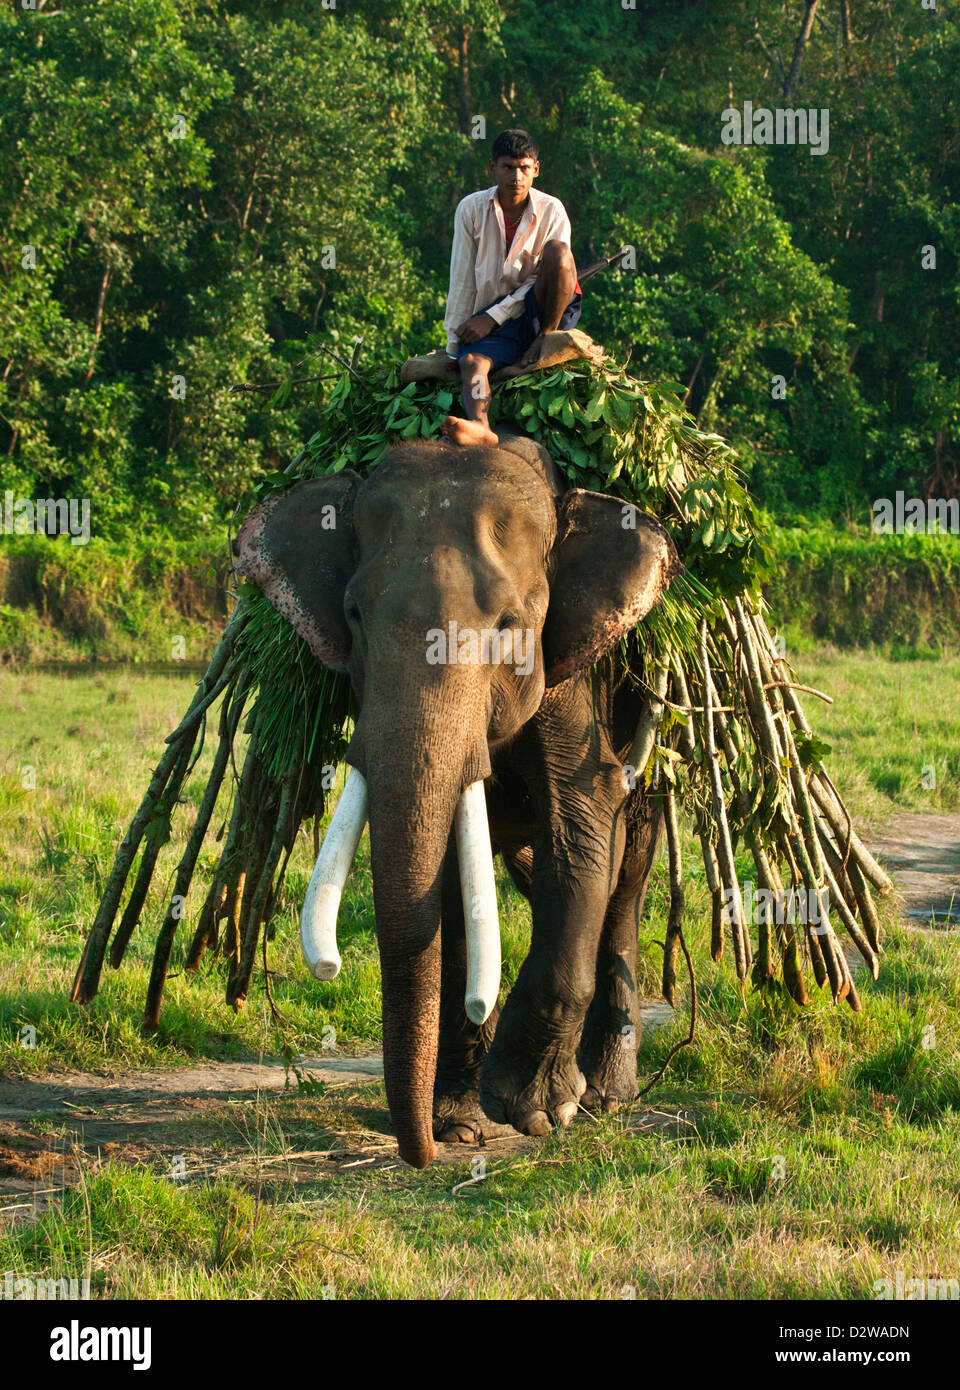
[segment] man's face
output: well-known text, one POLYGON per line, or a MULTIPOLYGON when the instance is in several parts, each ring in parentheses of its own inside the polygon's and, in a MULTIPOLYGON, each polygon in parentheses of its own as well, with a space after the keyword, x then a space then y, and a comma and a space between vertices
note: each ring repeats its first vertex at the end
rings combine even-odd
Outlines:
POLYGON ((528 195, 533 182, 539 172, 539 162, 530 156, 519 158, 502 156, 495 162, 491 160, 489 168, 496 181, 500 193, 505 195, 512 201, 524 200, 528 195))

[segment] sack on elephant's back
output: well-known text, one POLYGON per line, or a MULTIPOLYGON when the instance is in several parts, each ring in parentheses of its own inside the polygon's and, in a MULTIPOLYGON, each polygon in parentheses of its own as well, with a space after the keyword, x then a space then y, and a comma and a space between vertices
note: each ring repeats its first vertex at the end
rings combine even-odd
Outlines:
MULTIPOLYGON (((579 329, 553 331, 545 335, 542 355, 533 367, 522 367, 519 361, 491 373, 491 380, 507 379, 527 372, 549 370, 569 361, 586 360, 600 367, 605 355, 602 347, 579 329)), ((407 359, 400 369, 401 384, 424 380, 455 380, 454 363, 443 348, 432 353, 407 359)))

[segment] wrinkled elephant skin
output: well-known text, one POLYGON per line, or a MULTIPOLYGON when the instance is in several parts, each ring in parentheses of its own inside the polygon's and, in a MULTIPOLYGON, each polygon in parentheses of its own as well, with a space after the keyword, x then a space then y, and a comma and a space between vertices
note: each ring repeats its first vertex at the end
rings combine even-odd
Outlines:
POLYGON ((297 629, 318 661, 351 677, 356 725, 346 758, 366 779, 376 924, 382 969, 385 1081, 401 1156, 421 1168, 434 1158, 436 1138, 476 1142, 509 1125, 532 1135, 568 1123, 580 1104, 609 1108, 635 1098, 639 1019, 635 981, 638 916, 660 829, 660 813, 641 789, 630 791, 622 769, 645 701, 619 663, 618 641, 653 606, 681 566, 663 526, 612 497, 562 488, 543 448, 504 431, 499 446, 464 448, 431 439, 393 448, 366 479, 349 472, 305 482, 262 504, 245 522, 235 544, 239 569, 297 629), (532 905, 531 948, 502 1012, 474 1025, 464 1011, 465 926, 452 824, 461 793, 480 779, 485 785, 491 840, 532 905))

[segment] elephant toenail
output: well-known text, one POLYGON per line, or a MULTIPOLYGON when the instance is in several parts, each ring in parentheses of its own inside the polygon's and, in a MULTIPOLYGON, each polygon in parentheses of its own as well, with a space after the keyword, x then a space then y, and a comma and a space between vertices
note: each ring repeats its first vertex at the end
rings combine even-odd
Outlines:
POLYGON ((564 1101, 557 1106, 555 1112, 558 1123, 563 1127, 568 1127, 579 1108, 576 1101, 564 1101))
POLYGON ((544 1111, 536 1111, 530 1113, 518 1126, 521 1130, 531 1136, 539 1137, 548 1134, 552 1127, 549 1118, 544 1111))
POLYGON ((476 1135, 472 1127, 464 1124, 459 1124, 446 1127, 440 1138, 443 1143, 475 1143, 476 1135))

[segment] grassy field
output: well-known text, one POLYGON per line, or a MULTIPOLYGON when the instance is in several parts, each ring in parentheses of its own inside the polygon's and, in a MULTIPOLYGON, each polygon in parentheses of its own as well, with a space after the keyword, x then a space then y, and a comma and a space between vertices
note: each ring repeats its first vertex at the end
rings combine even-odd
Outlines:
MULTIPOLYGON (((112 1155, 89 1144, 77 1150, 72 1125, 37 1118, 29 1132, 62 1156, 69 1179, 37 1218, 0 1214, 0 1269, 75 1277, 90 1270, 94 1292, 107 1297, 622 1297, 870 1297, 876 1279, 960 1274, 956 1205, 960 1194, 960 955, 956 931, 905 931, 885 904, 886 941, 878 982, 860 976, 861 1015, 817 997, 805 1012, 774 1017, 751 996, 742 1008, 728 963, 714 968, 705 946, 702 869, 686 855, 689 930, 701 986, 701 1032, 633 1117, 607 1116, 517 1150, 486 1149, 487 1178, 453 1191, 473 1174, 468 1161, 419 1174, 398 1165, 344 1168, 297 1158, 387 1140, 383 1087, 296 1088, 187 1115, 166 1143, 112 1155), (171 1179, 170 1153, 191 1155, 184 1180, 171 1179)), ((292 862, 287 897, 268 949, 284 1038, 267 1010, 259 976, 241 1013, 226 1008, 217 970, 169 980, 159 1035, 144 1040, 138 1026, 152 941, 166 884, 160 874, 137 938, 121 971, 106 970, 99 999, 81 1012, 64 998, 117 840, 136 806, 158 747, 190 698, 190 677, 128 673, 63 675, 0 672, 0 824, 0 1068, 7 1079, 73 1069, 115 1073, 295 1051, 316 1055, 331 1025, 341 1053, 375 1050, 379 1039, 379 979, 365 841, 340 916, 344 969, 332 985, 311 982, 300 965, 296 921, 311 862, 306 839, 292 862), (22 1046, 24 1025, 35 1030, 35 1047, 22 1046)), ((894 663, 856 652, 803 658, 798 678, 837 697, 830 709, 804 697, 816 730, 834 747, 829 762, 855 816, 878 826, 893 810, 955 811, 960 803, 960 659, 894 663)), ((642 985, 655 994, 667 889, 664 863, 657 865, 641 935, 642 985)), ((526 952, 527 905, 501 880, 506 987, 526 952)), ((651 1075, 686 1024, 686 1000, 676 1022, 643 1040, 640 1075, 651 1075)), ((165 852, 171 870, 182 847, 183 825, 165 852)))

